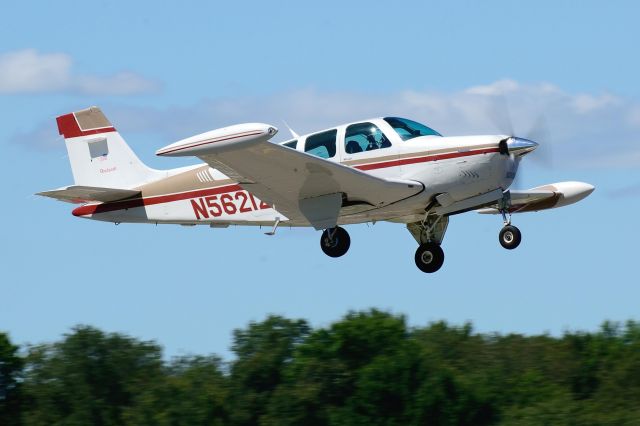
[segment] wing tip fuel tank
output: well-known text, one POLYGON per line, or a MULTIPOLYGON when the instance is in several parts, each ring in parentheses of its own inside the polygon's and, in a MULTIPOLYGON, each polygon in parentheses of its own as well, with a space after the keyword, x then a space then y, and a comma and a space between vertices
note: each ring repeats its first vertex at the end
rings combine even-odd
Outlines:
MULTIPOLYGON (((513 205, 511 212, 524 212, 545 210, 562 207, 576 203, 587 197, 595 190, 595 186, 584 182, 572 181, 561 182, 545 185, 522 191, 515 191, 511 194, 513 205)), ((497 214, 500 212, 497 207, 493 206, 477 210, 482 214, 497 214)))
POLYGON ((547 187, 560 196, 554 207, 561 207, 575 203, 587 197, 595 190, 595 186, 584 182, 572 181, 560 182, 534 189, 547 189, 547 187))
POLYGON ((277 133, 277 128, 268 124, 260 123, 245 123, 213 130, 189 137, 169 145, 156 151, 156 155, 161 156, 196 156, 206 154, 214 153, 232 145, 245 144, 269 139, 277 133))

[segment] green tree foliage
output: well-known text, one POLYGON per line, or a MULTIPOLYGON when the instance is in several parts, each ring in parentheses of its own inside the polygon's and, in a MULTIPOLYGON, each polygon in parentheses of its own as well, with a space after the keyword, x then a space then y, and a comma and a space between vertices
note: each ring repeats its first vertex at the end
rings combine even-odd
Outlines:
POLYGON ((27 367, 25 372, 24 397, 26 409, 23 417, 26 425, 50 425, 54 424, 77 425, 119 425, 124 423, 124 412, 135 404, 137 396, 163 378, 160 347, 153 343, 143 342, 117 334, 106 334, 94 328, 82 326, 76 328, 61 342, 50 345, 42 345, 30 348, 26 361, 27 367))
POLYGON ((461 424, 486 424, 493 418, 491 409, 474 390, 457 377, 449 366, 440 364, 432 358, 407 326, 404 318, 375 310, 369 312, 351 313, 328 329, 316 330, 297 350, 293 361, 287 368, 287 383, 279 389, 266 424, 348 424, 352 425, 461 424))
POLYGON ((0 425, 10 426, 19 424, 20 410, 20 393, 21 389, 20 382, 20 377, 23 366, 23 360, 18 354, 18 347, 11 343, 7 334, 0 332, 0 425))
POLYGON ((226 407, 228 395, 228 381, 222 372, 221 361, 216 357, 184 357, 172 361, 165 369, 163 379, 142 391, 133 407, 129 408, 125 415, 127 424, 136 425, 224 425, 228 423, 229 413, 226 407))
POLYGON ((231 424, 240 425, 252 425, 257 424, 266 412, 273 392, 282 382, 285 366, 291 363, 294 350, 307 336, 309 332, 309 325, 303 320, 294 321, 277 316, 271 316, 261 323, 251 323, 246 330, 235 330, 234 335, 234 342, 232 348, 237 357, 236 361, 232 363, 230 377, 231 391, 230 400, 231 424))
POLYGON ((640 425, 640 324, 630 321, 623 325, 606 321, 597 333, 569 332, 561 337, 487 334, 473 332, 472 325, 452 326, 442 321, 418 328, 409 328, 404 317, 376 310, 363 312, 352 312, 330 326, 312 329, 305 321, 273 316, 234 332, 232 349, 237 357, 227 364, 216 357, 189 356, 163 362, 160 348, 154 343, 140 341, 118 334, 107 334, 90 327, 78 327, 57 343, 32 347, 23 355, 0 333, 0 425, 104 425, 119 424, 144 425, 557 425, 640 425))

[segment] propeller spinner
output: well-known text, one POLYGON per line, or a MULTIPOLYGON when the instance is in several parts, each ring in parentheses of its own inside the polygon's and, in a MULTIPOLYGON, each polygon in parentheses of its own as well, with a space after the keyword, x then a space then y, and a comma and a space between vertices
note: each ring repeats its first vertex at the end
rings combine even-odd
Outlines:
POLYGON ((539 144, 535 142, 528 139, 511 136, 503 139, 499 143, 499 149, 501 154, 506 155, 522 156, 535 150, 539 145, 539 144))

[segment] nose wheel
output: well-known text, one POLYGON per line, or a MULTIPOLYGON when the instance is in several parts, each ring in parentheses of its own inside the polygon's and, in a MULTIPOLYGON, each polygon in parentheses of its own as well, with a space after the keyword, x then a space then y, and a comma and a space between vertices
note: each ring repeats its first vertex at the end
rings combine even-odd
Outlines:
POLYGON ((422 272, 431 273, 438 271, 442 266, 444 262, 444 253, 440 245, 434 242, 426 242, 428 243, 421 244, 416 251, 415 256, 415 261, 416 265, 422 272))
POLYGON ((499 241, 502 246, 506 249, 512 250, 518 247, 521 241, 521 234, 520 230, 516 227, 512 225, 505 225, 501 230, 499 234, 499 241))
POLYGON ((504 208, 500 210, 502 216, 504 225, 499 234, 499 241, 503 248, 510 250, 514 249, 518 247, 521 241, 521 233, 519 229, 511 224, 511 214, 504 208))
POLYGON ((350 237, 347 231, 340 227, 334 227, 323 231, 320 241, 320 245, 323 252, 328 256, 336 258, 346 254, 350 246, 350 237))

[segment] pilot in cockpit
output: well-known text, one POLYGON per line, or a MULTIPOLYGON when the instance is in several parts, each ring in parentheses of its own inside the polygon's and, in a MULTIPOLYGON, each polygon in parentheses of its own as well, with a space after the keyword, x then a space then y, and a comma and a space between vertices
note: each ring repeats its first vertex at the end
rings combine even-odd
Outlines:
POLYGON ((366 136, 367 138, 368 144, 366 148, 366 151, 369 151, 374 150, 379 148, 378 142, 376 140, 374 135, 372 134, 370 134, 366 136))
POLYGON ((390 141, 386 138, 384 134, 379 131, 368 135, 367 136, 368 144, 365 151, 369 151, 381 148, 387 148, 391 146, 390 141), (376 135, 379 135, 379 140, 376 139, 376 135))

